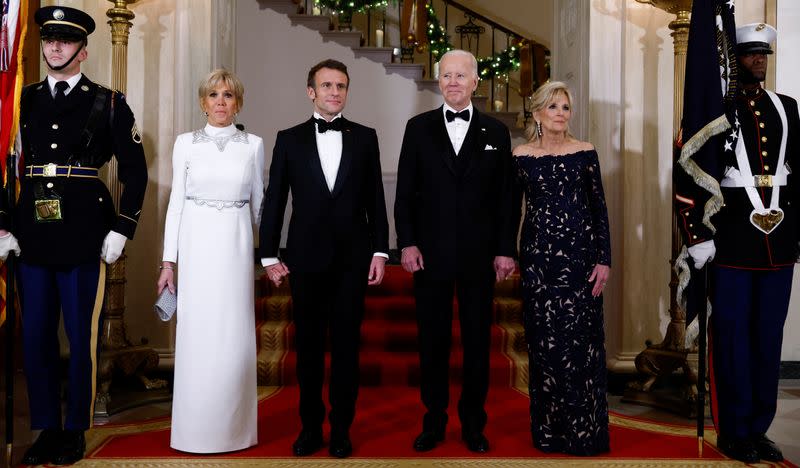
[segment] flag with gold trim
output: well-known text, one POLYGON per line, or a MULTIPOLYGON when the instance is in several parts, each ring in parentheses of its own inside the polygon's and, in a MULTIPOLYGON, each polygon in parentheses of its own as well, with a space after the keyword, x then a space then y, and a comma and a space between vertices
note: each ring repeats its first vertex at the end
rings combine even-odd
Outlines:
POLYGON ((719 184, 724 167, 725 153, 731 149, 731 138, 738 126, 735 109, 735 98, 738 85, 734 7, 734 0, 711 0, 693 2, 687 51, 682 122, 677 144, 679 155, 673 170, 677 224, 682 233, 685 246, 675 262, 679 279, 677 300, 686 309, 688 328, 685 345, 690 348, 697 335, 697 308, 705 306, 706 300, 694 300, 690 296, 705 295, 704 288, 695 288, 688 283, 691 275, 686 248, 712 239, 716 229, 710 219, 720 210, 723 202, 719 184))
MULTIPOLYGON (((2 0, 2 7, 0 21, 0 124, 0 165, 3 175, 3 187, 6 187, 6 162, 7 156, 14 148, 16 138, 18 131, 20 97, 23 85, 22 51, 26 30, 28 3, 24 0, 2 0)), ((5 322, 6 314, 5 280, 7 276, 6 267, 4 263, 0 267, 0 327, 5 322)), ((18 194, 19 189, 18 185, 14 188, 18 194)))

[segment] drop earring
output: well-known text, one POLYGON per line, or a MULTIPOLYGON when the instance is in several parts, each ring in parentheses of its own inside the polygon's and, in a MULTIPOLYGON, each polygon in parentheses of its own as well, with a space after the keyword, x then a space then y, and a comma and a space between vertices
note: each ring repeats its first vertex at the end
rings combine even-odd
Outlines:
POLYGON ((542 136, 542 128, 541 123, 542 122, 538 121, 536 123, 536 131, 539 138, 543 137, 542 136))

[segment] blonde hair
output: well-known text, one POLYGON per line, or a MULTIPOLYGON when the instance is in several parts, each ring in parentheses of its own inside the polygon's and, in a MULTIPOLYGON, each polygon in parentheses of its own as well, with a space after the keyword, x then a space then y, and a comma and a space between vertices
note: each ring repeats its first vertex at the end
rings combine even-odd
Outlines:
POLYGON ((216 88, 220 83, 224 83, 233 94, 236 100, 237 108, 237 112, 241 110, 243 105, 244 86, 237 76, 231 72, 223 68, 212 70, 201 82, 198 89, 198 96, 201 110, 203 110, 204 100, 212 90, 216 88))
MULTIPOLYGON (((567 98, 570 108, 573 109, 573 97, 566 83, 558 81, 549 81, 537 89, 532 97, 531 108, 531 112, 535 113, 542 110, 560 95, 563 94, 567 98)), ((537 121, 534 119, 525 130, 525 135, 530 142, 538 140, 539 136, 537 130, 537 121)), ((574 138, 567 126, 566 136, 574 138)))

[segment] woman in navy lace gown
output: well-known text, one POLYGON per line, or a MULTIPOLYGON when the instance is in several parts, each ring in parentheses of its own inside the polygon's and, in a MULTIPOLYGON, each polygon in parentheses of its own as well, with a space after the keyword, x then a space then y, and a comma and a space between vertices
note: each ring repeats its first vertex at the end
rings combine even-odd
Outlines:
POLYGON ((535 122, 528 131, 529 142, 514 149, 519 193, 525 195, 525 209, 520 246, 520 262, 523 290, 524 324, 529 354, 529 380, 531 427, 534 446, 545 452, 562 452, 575 455, 593 455, 609 451, 608 421, 602 293, 610 272, 610 244, 607 214, 597 154, 591 144, 577 140, 570 134, 568 126, 572 110, 571 93, 563 82, 551 82, 539 88, 533 98, 533 115, 535 122))

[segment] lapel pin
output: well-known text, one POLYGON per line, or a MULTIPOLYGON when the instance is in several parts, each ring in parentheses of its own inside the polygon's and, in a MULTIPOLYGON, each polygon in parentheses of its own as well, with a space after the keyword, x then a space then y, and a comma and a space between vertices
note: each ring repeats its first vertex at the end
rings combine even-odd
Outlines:
POLYGON ((37 91, 42 89, 43 87, 43 85, 39 85, 36 89, 37 91))
POLYGON ((81 90, 85 91, 89 91, 89 87, 86 85, 82 85, 81 88, 81 90))

